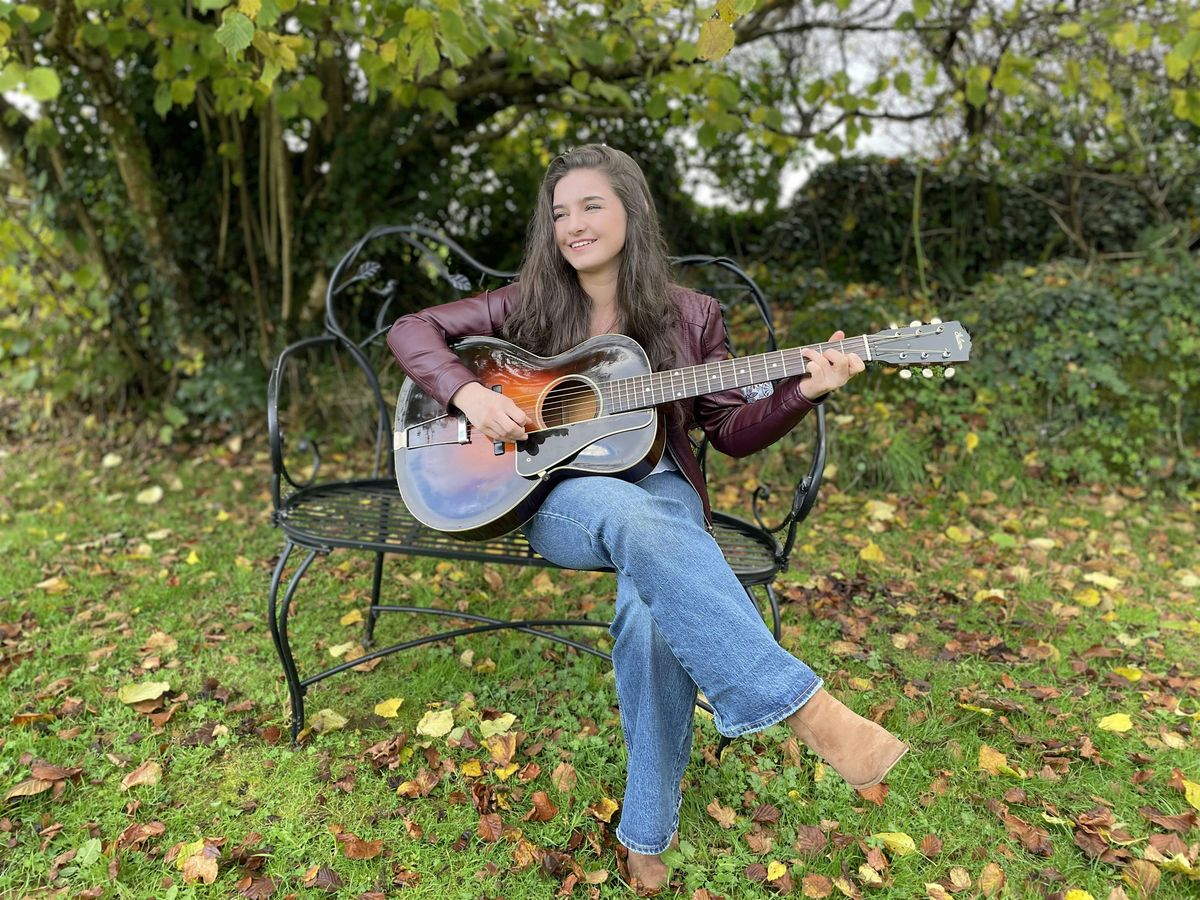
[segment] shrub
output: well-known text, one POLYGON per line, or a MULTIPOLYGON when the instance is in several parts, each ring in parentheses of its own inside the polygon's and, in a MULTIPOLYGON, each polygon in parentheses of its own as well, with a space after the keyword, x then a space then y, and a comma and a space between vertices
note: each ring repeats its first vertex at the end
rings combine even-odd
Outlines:
POLYGON ((1126 263, 1091 266, 1063 261, 1039 267, 1008 266, 978 284, 951 307, 932 309, 920 300, 864 285, 840 286, 809 273, 787 284, 767 284, 774 296, 790 298, 781 346, 813 342, 841 326, 851 335, 886 328, 891 320, 927 319, 932 315, 963 321, 973 337, 972 359, 951 380, 899 379, 896 372, 874 368, 832 405, 831 459, 849 479, 903 490, 918 477, 914 461, 924 457, 924 468, 957 484, 995 481, 1019 473, 1065 481, 1121 480, 1182 488, 1199 483, 1200 373, 1194 365, 1200 346, 1200 264, 1185 256, 1153 263, 1126 263))

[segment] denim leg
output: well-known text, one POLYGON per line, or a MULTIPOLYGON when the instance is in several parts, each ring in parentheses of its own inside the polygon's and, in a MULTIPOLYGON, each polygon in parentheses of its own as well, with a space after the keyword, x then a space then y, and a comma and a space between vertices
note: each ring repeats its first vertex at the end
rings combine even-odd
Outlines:
POLYGON ((627 743, 631 745, 629 783, 637 799, 623 811, 622 824, 634 850, 654 853, 666 848, 677 817, 679 783, 690 745, 691 701, 682 702, 698 684, 714 707, 716 728, 723 734, 736 737, 781 721, 806 703, 823 683, 809 667, 778 646, 704 525, 699 497, 679 473, 661 473, 636 485, 605 477, 571 478, 556 486, 525 529, 532 546, 545 557, 564 567, 587 569, 613 566, 618 572, 618 608, 614 626, 614 662, 627 743), (694 685, 684 690, 674 678, 659 679, 670 668, 660 651, 666 650, 694 685), (630 730, 627 720, 640 723, 630 730))
POLYGON ((629 577, 618 575, 616 611, 610 632, 614 639, 613 656, 622 727, 628 758, 626 786, 617 837, 624 846, 639 853, 654 854, 664 852, 678 826, 678 812, 681 802, 680 784, 691 751, 696 685, 676 659, 629 577))

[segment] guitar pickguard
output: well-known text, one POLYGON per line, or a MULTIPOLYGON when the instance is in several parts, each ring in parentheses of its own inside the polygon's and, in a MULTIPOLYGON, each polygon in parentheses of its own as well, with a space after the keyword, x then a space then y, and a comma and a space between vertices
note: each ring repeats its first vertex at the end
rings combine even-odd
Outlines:
POLYGON ((523 477, 536 477, 578 456, 584 456, 588 471, 603 472, 609 469, 616 471, 629 468, 630 460, 627 455, 618 455, 612 448, 600 443, 604 438, 653 426, 657 417, 654 410, 637 410, 574 423, 567 427, 545 429, 530 433, 526 441, 517 445, 516 472, 523 477))

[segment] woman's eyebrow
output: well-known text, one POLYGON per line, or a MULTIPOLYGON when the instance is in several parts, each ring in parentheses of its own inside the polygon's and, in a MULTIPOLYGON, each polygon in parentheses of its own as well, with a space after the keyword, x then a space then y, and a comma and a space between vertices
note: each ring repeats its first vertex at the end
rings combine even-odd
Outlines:
MULTIPOLYGON (((591 195, 581 198, 579 202, 585 202, 593 200, 605 201, 607 198, 597 195, 591 195)), ((559 203, 553 205, 552 209, 564 208, 566 204, 559 203)))

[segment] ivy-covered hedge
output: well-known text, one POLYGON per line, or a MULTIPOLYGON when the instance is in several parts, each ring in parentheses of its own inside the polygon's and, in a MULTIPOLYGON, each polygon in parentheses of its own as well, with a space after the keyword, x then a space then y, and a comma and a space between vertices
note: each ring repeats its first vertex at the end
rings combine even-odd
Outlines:
MULTIPOLYGON (((1035 265, 1063 256, 1088 256, 1056 221, 1051 206, 1095 254, 1130 250, 1156 228, 1170 230, 1172 222, 1186 220, 1200 205, 1200 183, 1165 197, 1166 218, 1151 208, 1132 182, 1091 172, 1076 180, 1051 173, 1013 176, 1000 171, 980 172, 948 166, 936 168, 926 164, 920 173, 920 228, 929 281, 960 290, 1009 261, 1035 265)), ((758 256, 771 264, 787 269, 820 268, 838 280, 918 285, 917 257, 913 234, 914 199, 918 186, 918 166, 906 160, 865 157, 832 162, 817 169, 791 204, 765 229, 758 256)))
POLYGON ((842 326, 851 334, 875 331, 896 320, 940 318, 961 320, 973 336, 972 358, 949 379, 899 379, 896 372, 873 369, 836 403, 843 420, 834 428, 835 459, 851 476, 900 488, 931 473, 975 483, 1017 474, 1083 482, 1118 480, 1180 489, 1200 485, 1200 266, 1195 258, 1181 256, 1152 263, 1127 263, 1096 266, 1059 262, 1039 267, 1008 266, 979 282, 968 294, 937 309, 875 286, 841 286, 818 279, 774 286, 792 301, 788 339, 805 343, 842 326))

